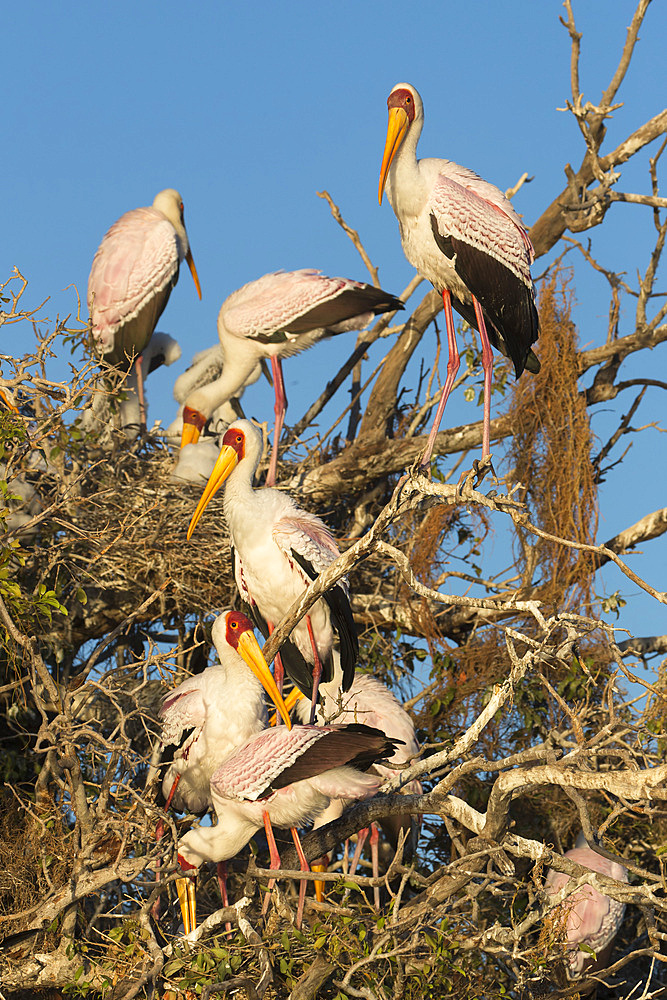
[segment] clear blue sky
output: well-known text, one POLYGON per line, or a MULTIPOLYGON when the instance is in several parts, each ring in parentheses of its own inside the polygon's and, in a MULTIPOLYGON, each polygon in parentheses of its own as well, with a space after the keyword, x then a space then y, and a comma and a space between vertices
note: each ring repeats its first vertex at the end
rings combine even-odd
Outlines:
MULTIPOLYGON (((393 83, 406 79, 420 89, 427 114, 420 155, 445 156, 471 167, 504 189, 526 171, 535 179, 518 194, 515 204, 529 225, 564 185, 563 164, 579 165, 583 147, 574 119, 561 111, 570 94, 568 33, 557 21, 563 9, 558 0, 525 0, 406 3, 340 0, 337 4, 255 2, 247 4, 119 3, 22 4, 5 13, 2 228, 0 281, 17 265, 30 282, 24 305, 34 305, 50 294, 45 313, 52 318, 75 311, 74 283, 84 298, 91 258, 106 228, 127 209, 149 203, 160 188, 176 186, 184 197, 188 230, 203 289, 200 304, 186 269, 159 325, 179 339, 184 355, 178 374, 195 351, 215 342, 218 307, 230 290, 272 269, 314 266, 333 274, 365 278, 362 262, 315 192, 326 187, 361 235, 387 289, 399 293, 411 278, 389 204, 377 205, 377 182, 386 126, 386 97, 393 83)), ((609 124, 609 148, 662 107, 665 91, 650 84, 662 78, 667 11, 656 2, 649 10, 633 66, 619 96, 625 103, 609 124)), ((584 97, 596 102, 616 66, 635 3, 575 2, 578 29, 583 32, 581 74, 584 97)), ((660 459, 652 476, 632 457, 608 477, 602 496, 601 540, 664 504, 665 462, 660 459)), ((643 268, 653 222, 649 209, 615 205, 604 226, 604 243, 593 230, 594 248, 605 266, 630 272, 643 268)), ((333 342, 290 362, 286 374, 291 417, 313 398, 348 346, 333 342)), ((582 345, 603 342, 609 300, 604 280, 589 278, 577 267, 577 317, 582 345)), ((631 598, 626 621, 639 634, 667 631, 663 607, 640 597, 631 598)), ((176 408, 170 398, 174 367, 150 380, 151 417, 170 421, 176 408)), ((663 588, 667 546, 663 540, 646 545, 647 557, 631 560, 656 586, 663 588)), ((260 384, 247 395, 248 413, 270 419, 272 406, 270 387, 260 384)), ((647 191, 646 159, 623 172, 621 190, 647 191)), ((653 393, 634 424, 663 419, 659 390, 653 393)), ((633 592, 615 568, 605 574, 607 589, 633 592)), ((664 454, 665 436, 649 430, 654 455, 664 454)), ((447 412, 451 424, 478 416, 464 408, 447 412)), ((594 416, 593 429, 605 440, 605 417, 594 416)), ((620 333, 631 332, 633 314, 625 312, 620 333)), ((651 355, 656 368, 665 361, 664 347, 651 355)), ((612 409, 625 412, 632 398, 626 395, 612 409)))

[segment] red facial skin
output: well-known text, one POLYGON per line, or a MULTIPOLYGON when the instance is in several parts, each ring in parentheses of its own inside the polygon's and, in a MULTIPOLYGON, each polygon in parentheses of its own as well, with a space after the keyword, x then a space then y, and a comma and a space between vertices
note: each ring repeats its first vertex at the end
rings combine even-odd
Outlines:
POLYGON ((388 109, 397 107, 404 109, 410 124, 414 120, 415 110, 415 104, 413 96, 411 92, 403 87, 392 92, 389 96, 387 101, 388 109))
POLYGON ((236 452, 240 462, 245 456, 245 437, 244 433, 236 428, 228 429, 223 438, 223 444, 233 448, 236 452))
POLYGON ((238 642, 241 634, 247 631, 252 631, 252 624, 246 616, 239 612, 232 611, 227 615, 226 636, 227 641, 231 647, 238 650, 238 642))
POLYGON ((183 423, 196 427, 198 431, 202 430, 206 422, 206 417, 198 411, 190 407, 186 406, 183 412, 183 423))

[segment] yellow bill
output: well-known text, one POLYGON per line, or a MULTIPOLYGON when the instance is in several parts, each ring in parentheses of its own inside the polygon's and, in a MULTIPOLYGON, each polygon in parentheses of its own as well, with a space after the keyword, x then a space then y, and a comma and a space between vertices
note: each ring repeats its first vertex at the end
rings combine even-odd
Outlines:
POLYGON ((184 929, 186 935, 196 928, 196 899, 195 882, 192 876, 176 879, 176 886, 181 910, 184 929))
POLYGON ((198 294, 200 301, 202 297, 200 284, 196 268, 191 251, 189 247, 185 257, 185 258, 191 272, 198 294))
POLYGON ((256 639, 253 633, 249 630, 241 633, 238 640, 238 651, 260 682, 273 702, 289 730, 292 726, 288 709, 281 695, 256 639))
POLYGON ((229 445, 224 445, 221 451, 191 520, 187 534, 187 539, 189 540, 204 510, 212 498, 237 465, 238 461, 237 451, 229 445))
MULTIPOLYGON (((305 697, 301 691, 296 687, 295 686, 284 700, 285 706, 290 714, 297 702, 301 699, 305 697)), ((269 726, 276 726, 277 718, 275 712, 269 720, 269 726)))
POLYGON ((408 116, 404 109, 399 107, 391 107, 389 111, 389 115, 387 133, 381 168, 378 197, 381 204, 388 171, 394 156, 402 141, 409 124, 408 116))

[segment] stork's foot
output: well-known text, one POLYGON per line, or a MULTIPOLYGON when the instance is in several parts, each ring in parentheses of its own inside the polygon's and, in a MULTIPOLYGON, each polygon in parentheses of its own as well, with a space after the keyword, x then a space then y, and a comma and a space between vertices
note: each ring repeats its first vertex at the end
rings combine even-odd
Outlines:
POLYGON ((476 490, 490 472, 497 481, 497 477, 492 462, 492 457, 490 454, 479 460, 474 460, 472 469, 463 472, 460 477, 456 489, 456 496, 458 500, 465 499, 471 491, 476 490))

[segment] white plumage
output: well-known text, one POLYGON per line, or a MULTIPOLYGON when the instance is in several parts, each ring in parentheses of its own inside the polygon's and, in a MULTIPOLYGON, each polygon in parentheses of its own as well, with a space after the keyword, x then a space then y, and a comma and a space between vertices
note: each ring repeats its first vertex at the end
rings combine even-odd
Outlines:
MULTIPOLYGON (((235 577, 240 594, 256 624, 265 634, 280 621, 308 584, 338 556, 339 550, 327 527, 318 517, 301 509, 288 494, 271 488, 253 489, 252 481, 262 450, 262 435, 250 422, 242 420, 231 425, 225 434, 219 458, 191 521, 188 533, 189 538, 208 502, 225 480, 224 509, 232 545, 235 577)), ((282 647, 281 656, 288 674, 304 693, 311 695, 313 686, 317 687, 322 666, 324 681, 331 681, 339 665, 345 690, 351 684, 358 652, 358 642, 345 582, 341 581, 313 606, 282 647)))
MULTIPOLYGON (((271 273, 247 284, 230 295, 222 305, 218 319, 218 332, 223 360, 222 374, 207 385, 194 386, 185 399, 182 445, 196 440, 202 426, 220 405, 241 395, 245 387, 259 378, 262 359, 271 359, 274 378, 276 421, 272 457, 266 485, 274 485, 277 465, 278 443, 287 404, 280 358, 292 356, 326 337, 366 326, 376 314, 402 308, 401 300, 371 285, 342 278, 330 278, 311 268, 296 271, 271 273)), ((183 390, 182 384, 178 389, 179 397, 183 390)))

